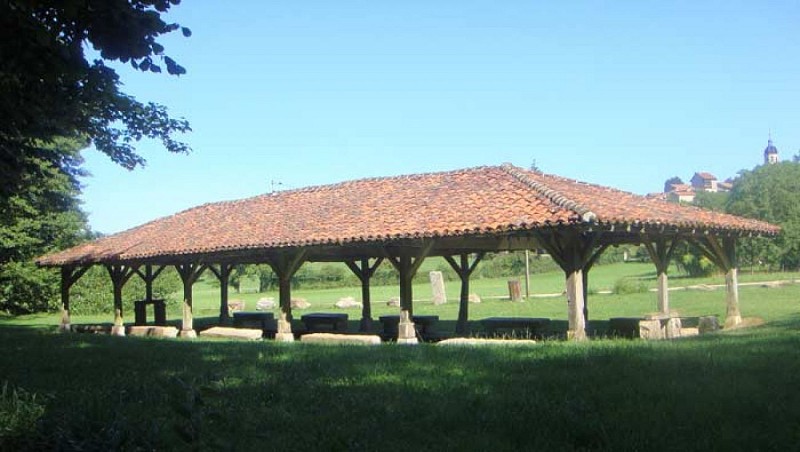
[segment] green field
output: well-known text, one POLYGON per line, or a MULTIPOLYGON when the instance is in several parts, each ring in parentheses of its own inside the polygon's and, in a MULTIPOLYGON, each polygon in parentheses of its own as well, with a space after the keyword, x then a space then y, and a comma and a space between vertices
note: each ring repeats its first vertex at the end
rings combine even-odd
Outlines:
MULTIPOLYGON (((680 340, 656 342, 598 339, 582 343, 547 341, 528 347, 500 348, 383 345, 378 347, 320 346, 296 343, 167 340, 53 333, 52 317, 0 318, 0 416, 0 450, 582 450, 794 450, 800 442, 800 296, 800 286, 793 284, 774 288, 742 287, 742 314, 766 320, 765 325, 680 340)), ((473 306, 476 316, 523 313, 564 318, 564 301, 559 296, 514 304, 499 299, 473 306)), ((591 296, 592 313, 600 318, 651 311, 656 299, 653 293, 591 296)), ((724 313, 724 290, 673 292, 673 306, 687 314, 724 313)), ((433 312, 433 307, 422 302, 419 310, 433 312)))
MULTIPOLYGON (((471 281, 470 292, 478 294, 482 299, 481 304, 470 304, 470 317, 475 331, 480 331, 479 319, 496 316, 545 317, 564 322, 567 318, 566 297, 560 294, 564 289, 564 274, 559 272, 531 275, 531 296, 527 301, 515 303, 508 302, 508 278, 476 279, 471 281)), ((656 294, 652 292, 634 293, 622 295, 602 293, 614 290, 615 284, 622 279, 634 280, 651 289, 655 287, 655 272, 651 263, 618 263, 598 266, 590 272, 588 301, 590 326, 613 317, 639 316, 656 311, 656 294)), ((671 309, 684 316, 717 315, 724 320, 725 308, 725 289, 705 287, 706 290, 675 290, 670 293, 671 309)), ((758 316, 770 320, 791 311, 793 293, 790 289, 785 297, 776 295, 777 291, 756 285, 740 287, 741 308, 743 316, 758 316)), ((439 306, 432 304, 430 284, 414 284, 414 314, 438 315, 441 320, 441 332, 454 332, 458 311, 459 281, 450 281, 445 284, 449 302, 439 306)), ((307 299, 312 305, 308 310, 294 310, 297 318, 305 312, 345 312, 349 314, 351 330, 356 331, 361 314, 360 309, 339 310, 333 306, 340 297, 351 296, 360 301, 361 295, 360 287, 331 289, 293 290, 293 296, 307 299)), ((219 289, 211 276, 207 275, 194 286, 194 309, 197 323, 200 327, 214 323, 219 315, 219 289)), ((398 308, 387 306, 386 300, 399 294, 398 286, 374 286, 371 290, 373 319, 383 315, 398 313, 398 308)), ((253 280, 242 285, 242 293, 231 292, 230 298, 244 300, 248 310, 254 310, 257 299, 264 297, 278 298, 277 292, 256 293, 257 285, 253 280)), ((673 268, 670 280, 671 287, 724 285, 724 276, 694 279, 680 276, 673 268)), ((800 280, 800 273, 757 273, 741 272, 739 279, 741 284, 757 281, 785 280, 789 281, 800 280)), ((30 325, 56 325, 59 321, 58 314, 42 314, 3 320, 7 324, 30 325)), ((113 317, 109 315, 73 316, 72 323, 110 323, 113 317)), ((177 324, 180 318, 180 304, 174 303, 167 314, 170 321, 177 324)), ((435 269, 439 262, 431 258, 423 270, 435 269)), ((126 312, 125 317, 126 323, 133 323, 132 312, 126 312)), ((107 305, 112 305, 110 292, 107 305)), ((300 323, 296 320, 296 327, 301 328, 300 323)))

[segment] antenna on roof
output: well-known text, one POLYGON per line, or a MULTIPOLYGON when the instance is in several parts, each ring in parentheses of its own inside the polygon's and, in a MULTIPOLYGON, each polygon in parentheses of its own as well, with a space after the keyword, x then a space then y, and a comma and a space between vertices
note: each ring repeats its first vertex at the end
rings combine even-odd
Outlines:
POLYGON ((279 181, 277 181, 273 179, 273 180, 270 181, 270 185, 271 189, 270 193, 274 193, 276 190, 275 186, 283 186, 283 183, 279 181))

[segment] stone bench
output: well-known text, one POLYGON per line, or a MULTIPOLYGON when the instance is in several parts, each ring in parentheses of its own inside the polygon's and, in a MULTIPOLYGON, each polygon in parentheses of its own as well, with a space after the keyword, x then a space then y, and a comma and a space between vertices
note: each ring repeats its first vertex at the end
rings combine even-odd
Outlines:
POLYGON ((217 326, 204 330, 199 333, 200 337, 229 339, 248 340, 257 340, 261 339, 263 333, 261 329, 239 328, 221 327, 217 326))
POLYGON ((517 330, 525 330, 530 336, 540 335, 550 325, 550 318, 514 317, 492 317, 480 320, 485 332, 489 335, 495 335, 502 331, 511 334, 517 330))
POLYGON ((360 335, 344 334, 322 333, 311 333, 301 336, 301 342, 316 344, 349 345, 377 345, 381 344, 381 338, 376 335, 360 335))
POLYGON ((348 328, 348 315, 341 313, 310 313, 302 316, 301 320, 305 326, 307 332, 347 332, 348 328))

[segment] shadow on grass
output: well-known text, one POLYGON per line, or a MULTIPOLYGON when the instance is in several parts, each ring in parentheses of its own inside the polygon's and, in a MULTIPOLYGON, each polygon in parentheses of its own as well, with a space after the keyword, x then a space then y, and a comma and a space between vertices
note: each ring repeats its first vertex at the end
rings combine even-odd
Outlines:
POLYGON ((572 450, 669 449, 792 449, 800 438, 800 392, 794 390, 800 382, 800 314, 758 327, 670 342, 596 340, 588 343, 547 342, 525 348, 457 348, 428 345, 409 347, 387 344, 377 347, 344 347, 266 342, 182 341, 49 333, 37 328, 0 326, 2 380, 40 395, 47 405, 36 436, 15 440, 20 449, 57 448, 108 449, 159 448, 353 450, 544 449, 572 450))

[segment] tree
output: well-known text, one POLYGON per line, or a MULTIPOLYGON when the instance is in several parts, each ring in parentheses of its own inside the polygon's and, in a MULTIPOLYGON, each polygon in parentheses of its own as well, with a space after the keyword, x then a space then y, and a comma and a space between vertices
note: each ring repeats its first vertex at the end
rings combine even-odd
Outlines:
POLYGON ((672 185, 677 184, 684 184, 684 182, 679 177, 675 176, 666 180, 664 184, 664 188, 663 192, 666 193, 672 191, 672 185))
POLYGON ((699 207, 710 210, 720 212, 725 212, 727 203, 729 198, 729 192, 712 192, 700 191, 695 193, 693 204, 699 207))
POLYGON ((782 226, 782 231, 776 240, 754 240, 744 245, 749 249, 740 250, 740 256, 745 258, 749 257, 755 262, 761 262, 769 265, 795 269, 800 267, 800 163, 788 162, 781 162, 776 164, 760 166, 750 171, 742 171, 730 194, 726 209, 728 213, 764 220, 782 226))
POLYGON ((64 172, 61 168, 55 167, 45 159, 34 156, 26 156, 26 165, 36 170, 22 174, 15 193, 7 197, 0 197, 0 310, 17 314, 45 310, 48 302, 59 292, 56 275, 48 271, 36 268, 31 259, 41 254, 71 246, 89 238, 89 232, 84 213, 80 210, 77 196, 80 186, 74 174, 80 162, 80 150, 84 144, 74 140, 59 139, 49 146, 41 146, 45 151, 61 154, 63 161, 61 166, 72 168, 72 172, 64 172))
POLYGON ((161 72, 161 63, 171 75, 185 74, 185 69, 164 53, 164 47, 156 40, 162 35, 180 29, 186 37, 192 32, 176 24, 164 22, 160 16, 181 0, 7 0, 0 3, 0 140, 0 197, 12 196, 29 174, 35 174, 44 161, 61 168, 65 157, 53 143, 60 137, 71 137, 87 141, 125 168, 132 169, 146 162, 131 144, 146 137, 160 140, 169 152, 189 152, 189 146, 172 138, 175 133, 191 130, 187 122, 170 118, 164 106, 152 103, 143 103, 120 91, 120 81, 116 72, 104 64, 104 60, 126 62, 140 71, 161 72), (102 58, 89 63, 85 53, 86 45, 92 45, 102 58))

